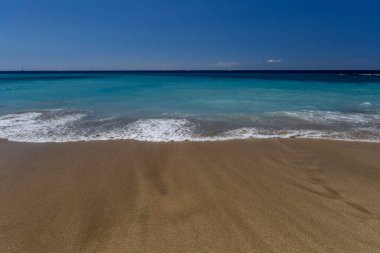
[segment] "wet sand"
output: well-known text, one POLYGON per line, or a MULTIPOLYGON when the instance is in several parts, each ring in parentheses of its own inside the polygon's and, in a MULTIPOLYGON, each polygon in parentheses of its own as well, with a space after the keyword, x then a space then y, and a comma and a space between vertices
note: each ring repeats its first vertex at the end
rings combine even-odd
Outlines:
POLYGON ((254 140, 200 143, 153 143, 125 141, 49 144, 34 144, 0 141, 0 252, 380 252, 380 144, 313 140, 289 139, 285 140, 254 140))

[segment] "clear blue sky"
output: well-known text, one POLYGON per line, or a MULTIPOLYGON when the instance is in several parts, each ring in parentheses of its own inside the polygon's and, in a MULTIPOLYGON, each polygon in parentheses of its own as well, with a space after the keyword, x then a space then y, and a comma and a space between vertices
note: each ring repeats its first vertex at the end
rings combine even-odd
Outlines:
POLYGON ((206 0, 103 0, 64 0, 60 1, 44 0, 1 0, 0 5, 0 70, 19 70, 23 65, 25 70, 52 70, 147 69, 380 69, 380 0, 343 1, 337 0, 220 0, 216 1, 206 0))

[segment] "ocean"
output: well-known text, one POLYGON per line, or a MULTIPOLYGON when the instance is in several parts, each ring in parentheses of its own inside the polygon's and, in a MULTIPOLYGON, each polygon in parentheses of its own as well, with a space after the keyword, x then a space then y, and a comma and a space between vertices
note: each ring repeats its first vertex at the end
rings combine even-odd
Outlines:
POLYGON ((301 71, 297 72, 275 71, 258 72, 252 71, 197 71, 139 72, 0 72, 0 138, 21 142, 58 142, 127 139, 146 141, 209 141, 256 138, 316 138, 342 140, 380 141, 380 72, 362 71, 301 71))

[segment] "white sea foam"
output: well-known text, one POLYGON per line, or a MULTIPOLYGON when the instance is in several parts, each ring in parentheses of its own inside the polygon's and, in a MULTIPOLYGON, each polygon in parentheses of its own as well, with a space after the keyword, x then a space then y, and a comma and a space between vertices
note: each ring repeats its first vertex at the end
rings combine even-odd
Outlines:
MULTIPOLYGON (((74 128, 72 125, 87 115, 82 113, 63 114, 63 115, 44 118, 44 114, 40 112, 27 112, 29 113, 11 114, 0 117, 0 138, 21 142, 56 142, 79 141, 104 140, 119 139, 131 139, 145 141, 182 141, 192 139, 193 126, 188 120, 182 119, 156 119, 138 120, 129 124, 124 127, 120 127, 112 129, 93 131, 86 131, 86 129, 79 130, 74 128)), ((100 118, 99 122, 104 121, 100 118)))
POLYGON ((188 120, 182 119, 148 119, 144 120, 138 120, 127 125, 126 127, 114 130, 104 134, 107 139, 131 139, 143 141, 165 142, 170 141, 182 141, 187 140, 192 138, 192 135, 194 126, 188 120))
POLYGON ((379 115, 375 114, 369 115, 371 114, 355 113, 345 113, 326 111, 301 111, 297 112, 283 112, 284 115, 303 120, 316 123, 355 123, 353 124, 370 123, 379 120, 379 115))
POLYGON ((359 105, 364 106, 366 106, 367 107, 372 105, 371 102, 364 102, 359 105))
POLYGON ((72 123, 80 119, 86 115, 81 113, 76 113, 64 115, 57 115, 54 117, 49 117, 45 118, 43 113, 39 112, 27 112, 29 113, 10 114, 0 117, 0 137, 14 141, 27 142, 56 142, 65 141, 66 137, 55 133, 64 133, 66 128, 72 123))
POLYGON ((256 138, 260 139, 277 138, 293 138, 300 137, 317 138, 322 136, 322 132, 318 131, 308 130, 284 130, 270 131, 262 129, 252 128, 239 128, 241 129, 231 130, 226 132, 222 138, 227 140, 236 139, 245 139, 256 138))
POLYGON ((380 77, 380 74, 376 73, 370 73, 368 74, 358 74, 361 76, 371 76, 380 77))
MULTIPOLYGON (((248 127, 230 130, 222 132, 216 135, 203 135, 198 133, 197 129, 198 125, 192 121, 185 119, 141 119, 130 123, 114 125, 114 118, 104 119, 98 119, 94 127, 89 127, 86 124, 82 125, 84 119, 88 115, 84 112, 66 111, 51 111, 49 112, 31 112, 16 114, 9 114, 4 116, 0 116, 0 137, 8 140, 20 142, 63 142, 82 141, 105 140, 133 140, 159 142, 180 141, 221 141, 237 139, 264 138, 314 138, 344 140, 380 141, 380 133, 378 128, 374 127, 367 127, 357 128, 359 133, 312 130, 294 130, 290 129, 284 130, 272 130, 260 128, 248 127), (106 124, 105 127, 99 127, 99 124, 106 124)), ((344 115, 340 113, 330 112, 285 112, 284 115, 310 121, 340 122, 341 121, 355 123, 368 123, 369 119, 373 120, 373 116, 355 115, 344 115)))

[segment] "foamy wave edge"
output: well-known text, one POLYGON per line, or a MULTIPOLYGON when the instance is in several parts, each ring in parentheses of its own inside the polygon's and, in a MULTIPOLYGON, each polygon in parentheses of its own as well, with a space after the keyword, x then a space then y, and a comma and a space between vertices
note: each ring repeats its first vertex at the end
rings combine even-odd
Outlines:
POLYGON ((213 141, 221 141, 251 139, 303 138, 316 139, 325 139, 347 141, 374 142, 380 142, 380 139, 354 139, 342 133, 327 131, 303 130, 283 130, 271 131, 249 127, 226 131, 217 135, 211 136, 204 136, 194 133, 195 125, 190 121, 186 119, 143 119, 132 122, 121 128, 116 128, 101 132, 91 132, 74 130, 72 126, 87 115, 81 112, 75 112, 67 114, 62 114, 52 118, 44 118, 43 112, 26 112, 28 113, 10 114, 4 116, 0 116, 0 138, 16 142, 27 142, 36 143, 94 141, 121 140, 133 140, 153 142, 171 142, 192 141, 196 142, 213 141))

